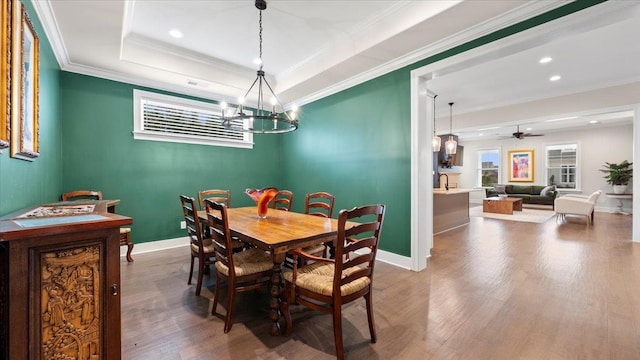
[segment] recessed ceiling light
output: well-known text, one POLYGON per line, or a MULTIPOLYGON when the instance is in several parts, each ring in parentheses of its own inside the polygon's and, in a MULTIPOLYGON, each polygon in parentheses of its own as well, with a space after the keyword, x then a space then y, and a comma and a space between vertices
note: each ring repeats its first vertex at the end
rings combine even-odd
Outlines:
POLYGON ((561 76, 559 75, 554 75, 550 77, 549 80, 552 81, 557 81, 561 79, 561 76))
POLYGON ((179 39, 184 37, 184 34, 178 29, 171 29, 168 33, 173 37, 179 39))
POLYGON ((529 131, 533 130, 533 128, 529 127, 524 130, 529 131))
POLYGON ((254 64, 256 65, 260 65, 262 62, 261 58, 255 58, 253 61, 254 64))
POLYGON ((591 120, 590 122, 589 120, 589 124, 596 124, 600 122, 596 120, 591 120))
POLYGON ((541 64, 545 64, 548 63, 552 61, 552 58, 550 57, 544 57, 539 60, 540 65, 541 64))

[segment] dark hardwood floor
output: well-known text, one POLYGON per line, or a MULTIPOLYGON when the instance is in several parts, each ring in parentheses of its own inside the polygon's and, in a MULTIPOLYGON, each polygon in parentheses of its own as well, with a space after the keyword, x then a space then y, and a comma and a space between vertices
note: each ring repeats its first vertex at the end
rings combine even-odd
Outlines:
MULTIPOLYGON (((363 299, 344 307, 343 322, 346 359, 640 359, 640 244, 631 243, 631 216, 596 213, 594 226, 586 226, 583 219, 569 219, 568 223, 556 224, 554 217, 543 224, 472 218, 469 225, 438 235, 426 270, 416 273, 378 262, 374 279, 374 305, 378 342, 371 345, 363 299)), ((195 285, 187 285, 189 266, 188 247, 136 255, 134 264, 122 260, 122 359, 331 359, 335 357, 331 316, 293 306, 294 331, 291 337, 274 337, 269 335, 268 295, 266 291, 243 293, 236 298, 233 327, 228 335, 223 333, 223 319, 210 315, 214 276, 206 275, 201 297, 195 297, 195 285)), ((394 242, 393 234, 383 231, 382 242, 394 242)), ((223 298, 219 313, 226 309, 226 297, 223 298)))

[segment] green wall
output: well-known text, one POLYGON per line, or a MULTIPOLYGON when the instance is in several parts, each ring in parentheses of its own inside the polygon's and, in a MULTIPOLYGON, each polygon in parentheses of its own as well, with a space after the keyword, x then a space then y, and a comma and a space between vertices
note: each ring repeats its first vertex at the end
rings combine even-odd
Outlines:
POLYGON ((410 203, 410 91, 407 72, 394 72, 332 96, 302 107, 299 130, 284 139, 284 174, 286 186, 298 196, 294 200, 293 209, 299 211, 303 210, 305 192, 328 191, 336 196, 334 214, 336 218, 339 210, 367 204, 382 203, 387 206, 384 228, 385 236, 380 248, 399 254, 410 255, 410 229, 409 225, 410 203))
POLYGON ((136 243, 187 236, 184 230, 179 229, 179 222, 183 219, 179 199, 180 193, 196 198, 199 190, 215 188, 230 189, 232 194, 232 206, 252 205, 252 201, 243 192, 246 187, 280 186, 279 179, 281 135, 254 135, 254 149, 244 149, 140 140, 133 140, 133 85, 65 72, 61 76, 61 110, 64 115, 63 128, 64 157, 63 174, 64 191, 79 189, 90 189, 101 190, 106 198, 122 200, 115 212, 133 217, 132 240, 136 243))
MULTIPOLYGON (((30 2, 25 5, 40 41, 40 75, 39 79, 40 93, 39 98, 40 156, 33 161, 28 161, 10 158, 10 149, 4 149, 0 157, 0 216, 27 207, 45 202, 56 201, 62 188, 62 161, 61 128, 58 91, 60 71, 52 50, 30 2)), ((1 96, 6 95, 4 88, 1 96)))

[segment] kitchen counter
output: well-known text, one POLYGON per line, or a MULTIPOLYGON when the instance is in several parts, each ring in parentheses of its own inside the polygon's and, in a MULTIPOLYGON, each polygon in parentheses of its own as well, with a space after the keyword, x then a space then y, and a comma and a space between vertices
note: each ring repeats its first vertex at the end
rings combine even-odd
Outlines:
POLYGON ((459 189, 455 188, 450 190, 438 189, 433 189, 433 230, 434 234, 444 232, 469 223, 469 193, 477 190, 473 189, 459 189))

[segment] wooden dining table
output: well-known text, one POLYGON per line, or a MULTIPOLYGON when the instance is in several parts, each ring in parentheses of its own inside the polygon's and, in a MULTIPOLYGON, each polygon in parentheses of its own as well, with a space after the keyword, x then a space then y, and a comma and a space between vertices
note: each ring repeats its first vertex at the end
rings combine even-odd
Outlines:
MULTIPOLYGON (((338 221, 334 219, 287 211, 269 209, 266 219, 258 218, 256 207, 242 207, 238 208, 228 208, 227 213, 231 235, 266 251, 270 252, 273 260, 273 268, 270 292, 270 318, 272 322, 271 335, 277 335, 281 333, 280 321, 282 317, 281 308, 281 298, 283 289, 281 273, 286 254, 290 250, 315 245, 332 241, 337 236, 338 221)), ((201 221, 207 221, 206 211, 202 210, 197 213, 201 221)))

